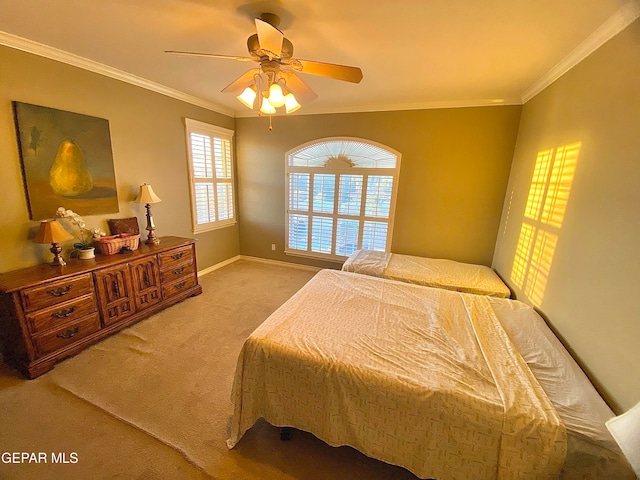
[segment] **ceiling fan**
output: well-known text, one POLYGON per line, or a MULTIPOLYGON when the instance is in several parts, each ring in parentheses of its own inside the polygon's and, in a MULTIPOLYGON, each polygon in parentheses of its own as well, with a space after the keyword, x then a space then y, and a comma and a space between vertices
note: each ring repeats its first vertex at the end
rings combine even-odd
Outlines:
POLYGON ((293 45, 278 28, 281 19, 273 13, 263 13, 260 18, 255 18, 256 33, 247 38, 248 57, 184 51, 166 50, 165 53, 198 56, 223 59, 229 59, 246 62, 251 61, 258 63, 259 67, 250 69, 223 89, 222 92, 236 94, 243 104, 262 113, 272 114, 276 112, 276 108, 284 106, 287 114, 301 108, 295 96, 305 101, 314 100, 318 96, 296 73, 302 73, 332 78, 353 83, 359 83, 363 77, 361 69, 357 67, 326 63, 293 58, 293 45))

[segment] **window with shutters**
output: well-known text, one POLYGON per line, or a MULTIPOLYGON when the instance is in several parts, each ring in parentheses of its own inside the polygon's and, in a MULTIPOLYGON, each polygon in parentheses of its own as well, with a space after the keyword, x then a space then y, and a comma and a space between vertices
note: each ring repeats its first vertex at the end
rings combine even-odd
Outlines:
POLYGON ((339 137, 322 139, 302 145, 287 153, 286 177, 286 253, 291 254, 341 261, 358 249, 389 251, 390 247, 401 154, 389 148, 363 139, 339 137))
POLYGON ((193 233, 197 233, 236 224, 234 172, 232 145, 234 131, 189 119, 185 119, 189 161, 190 189, 193 233))

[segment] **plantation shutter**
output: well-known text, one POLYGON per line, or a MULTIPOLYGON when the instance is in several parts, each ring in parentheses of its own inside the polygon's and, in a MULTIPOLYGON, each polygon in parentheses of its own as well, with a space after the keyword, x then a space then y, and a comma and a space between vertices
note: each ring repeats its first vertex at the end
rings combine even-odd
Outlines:
POLYGON ((191 197, 193 232, 196 233, 236 223, 235 212, 235 199, 233 169, 232 142, 233 131, 187 119, 186 123, 189 152, 189 168, 191 180, 191 197))

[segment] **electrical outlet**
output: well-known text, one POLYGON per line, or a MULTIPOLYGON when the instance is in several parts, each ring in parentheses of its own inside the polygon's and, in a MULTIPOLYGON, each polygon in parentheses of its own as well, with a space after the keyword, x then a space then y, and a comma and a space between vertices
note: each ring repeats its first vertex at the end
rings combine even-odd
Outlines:
POLYGON ((272 244, 271 247, 272 251, 275 251, 276 249, 276 244, 272 244))

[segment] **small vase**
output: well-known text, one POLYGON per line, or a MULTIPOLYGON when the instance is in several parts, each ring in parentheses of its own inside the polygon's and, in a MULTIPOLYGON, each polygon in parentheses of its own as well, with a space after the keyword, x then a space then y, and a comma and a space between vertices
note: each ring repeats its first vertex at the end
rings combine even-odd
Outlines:
POLYGON ((93 247, 86 247, 88 248, 80 249, 78 251, 78 258, 81 259, 90 259, 95 257, 95 248, 93 247))

